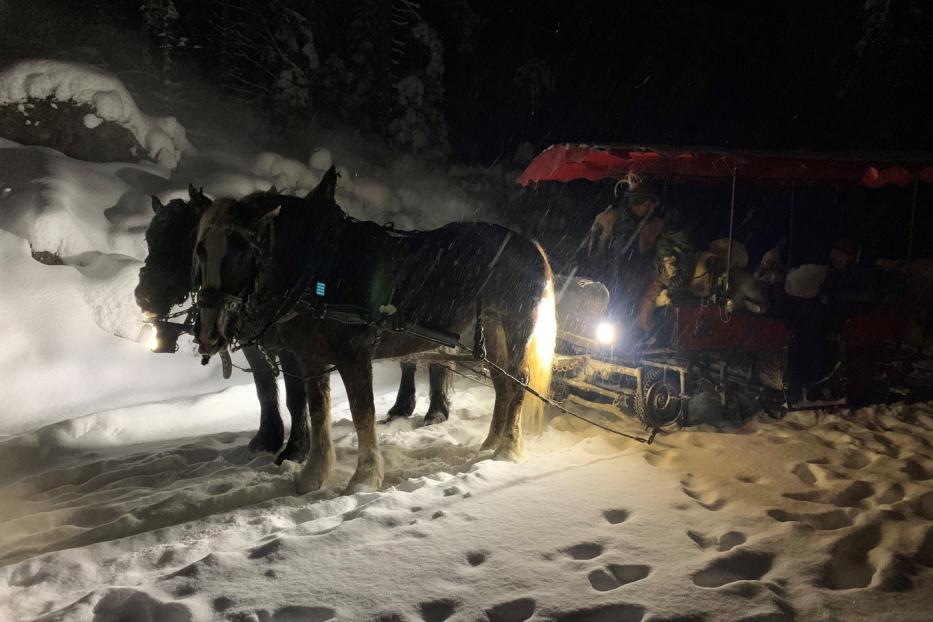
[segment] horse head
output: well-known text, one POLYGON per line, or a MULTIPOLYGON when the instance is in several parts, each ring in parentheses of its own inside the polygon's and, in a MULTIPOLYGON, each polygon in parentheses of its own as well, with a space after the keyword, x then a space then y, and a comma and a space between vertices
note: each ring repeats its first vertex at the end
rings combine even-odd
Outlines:
POLYGON ((137 304, 145 314, 160 317, 166 315, 173 306, 183 302, 192 289, 192 279, 191 260, 198 222, 205 208, 210 202, 201 191, 189 185, 189 200, 174 199, 163 205, 157 197, 152 196, 151 203, 154 214, 145 235, 149 254, 139 274, 139 282, 135 290, 137 304))
POLYGON ((275 253, 283 246, 299 248, 305 253, 314 251, 306 244, 307 232, 320 227, 322 215, 336 211, 342 214, 334 199, 337 175, 333 167, 304 199, 267 192, 254 193, 240 200, 225 198, 212 202, 199 222, 193 261, 193 268, 201 287, 198 297, 199 323, 197 338, 201 353, 209 355, 218 352, 242 333, 246 324, 254 324, 257 316, 269 316, 278 301, 268 299, 269 291, 265 286, 277 277, 277 272, 287 270, 275 253), (277 231, 276 224, 284 206, 289 217, 277 231))

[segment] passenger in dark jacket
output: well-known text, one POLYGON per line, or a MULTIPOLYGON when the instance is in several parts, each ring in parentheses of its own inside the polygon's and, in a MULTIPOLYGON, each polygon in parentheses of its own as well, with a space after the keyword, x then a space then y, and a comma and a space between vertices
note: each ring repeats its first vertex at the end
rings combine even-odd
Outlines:
POLYGON ((838 332, 849 317, 869 311, 880 302, 880 293, 878 275, 873 267, 857 263, 858 246, 853 240, 841 239, 835 242, 830 252, 830 266, 820 290, 820 301, 825 305, 827 324, 825 328, 833 332, 838 332))

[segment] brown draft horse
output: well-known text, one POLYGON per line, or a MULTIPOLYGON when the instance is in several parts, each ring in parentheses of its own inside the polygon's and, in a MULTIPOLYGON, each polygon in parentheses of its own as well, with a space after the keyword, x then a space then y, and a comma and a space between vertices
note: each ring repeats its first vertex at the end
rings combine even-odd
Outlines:
MULTIPOLYGON (((199 221, 194 264, 200 276, 198 340, 202 354, 215 354, 232 342, 274 344, 293 353, 307 382, 311 428, 311 453, 298 479, 299 493, 318 489, 328 480, 335 458, 330 428, 328 368, 334 366, 344 382, 358 439, 358 463, 348 491, 377 490, 383 480, 383 465, 377 442, 372 381, 372 359, 404 356, 433 349, 437 345, 396 327, 418 327, 440 333, 462 335, 479 317, 486 329, 488 359, 541 394, 548 392, 556 333, 552 272, 541 247, 504 227, 485 223, 454 223, 428 232, 396 232, 348 217, 335 202, 337 175, 333 167, 306 199, 255 193, 241 200, 215 199, 199 221), (317 312, 294 312, 296 299, 320 296, 317 312), (359 308, 355 324, 328 314, 327 309, 359 308)), ((490 429, 481 449, 492 449, 499 458, 514 459, 522 455, 521 408, 525 392, 518 383, 493 370, 496 398, 490 429)))

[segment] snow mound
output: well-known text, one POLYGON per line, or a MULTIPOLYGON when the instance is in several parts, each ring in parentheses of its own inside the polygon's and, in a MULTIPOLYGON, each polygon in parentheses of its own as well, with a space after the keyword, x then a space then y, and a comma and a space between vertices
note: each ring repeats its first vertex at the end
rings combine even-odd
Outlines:
POLYGON ((84 118, 85 127, 92 128, 104 121, 111 121, 127 129, 146 150, 150 158, 164 168, 174 169, 183 155, 194 151, 184 129, 174 117, 150 117, 141 111, 125 87, 116 77, 91 66, 54 60, 32 60, 20 62, 0 73, 0 104, 22 105, 31 100, 40 100, 51 98, 56 101, 66 102, 70 101, 91 106, 96 112, 84 118))
MULTIPOLYGON (((143 345, 114 335, 135 338, 141 323, 132 293, 139 264, 134 260, 113 261, 107 257, 97 257, 81 270, 71 266, 46 266, 32 259, 28 242, 0 229, 0 291, 11 293, 0 297, 0 342, 0 378, 0 434, 18 433, 62 419, 148 401, 155 401, 182 391, 212 391, 227 385, 221 378, 219 366, 201 367, 193 354, 154 355, 143 345)), ((250 382, 245 373, 237 381, 250 382)))

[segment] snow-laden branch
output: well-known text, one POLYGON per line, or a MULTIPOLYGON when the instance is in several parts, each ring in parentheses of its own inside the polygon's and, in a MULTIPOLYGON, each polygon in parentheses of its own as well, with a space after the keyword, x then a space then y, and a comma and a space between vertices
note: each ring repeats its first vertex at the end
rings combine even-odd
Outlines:
POLYGON ((183 155, 194 151, 184 129, 174 117, 151 117, 142 112, 120 80, 114 76, 91 66, 54 60, 30 60, 20 62, 0 73, 0 104, 23 104, 31 100, 51 99, 62 102, 72 102, 90 106, 101 120, 114 122, 130 131, 152 160, 167 169, 174 169, 183 155))

